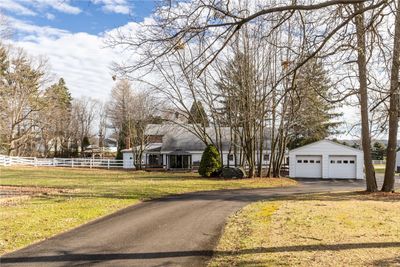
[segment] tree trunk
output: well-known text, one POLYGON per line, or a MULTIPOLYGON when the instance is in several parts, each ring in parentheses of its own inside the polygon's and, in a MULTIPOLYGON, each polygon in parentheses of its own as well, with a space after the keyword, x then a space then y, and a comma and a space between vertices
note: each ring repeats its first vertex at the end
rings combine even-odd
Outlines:
POLYGON ((389 131, 387 151, 386 165, 384 182, 382 187, 382 191, 386 192, 390 192, 394 191, 395 175, 394 177, 397 143, 397 137, 400 112, 399 113, 400 105, 400 96, 399 98, 400 90, 399 81, 400 59, 400 0, 397 0, 397 7, 395 23, 394 45, 393 52, 393 60, 391 70, 390 98, 389 115, 389 131))
MULTIPOLYGON (((372 163, 371 146, 371 142, 369 126, 368 101, 367 82, 367 70, 365 38, 364 17, 363 13, 356 16, 355 20, 356 28, 358 54, 357 65, 358 63, 359 83, 359 93, 361 113, 362 139, 362 145, 364 156, 364 163, 366 179, 366 190, 369 192, 375 192, 378 190, 376 180, 374 167, 372 163)), ((355 4, 355 11, 363 9, 363 3, 355 4)))

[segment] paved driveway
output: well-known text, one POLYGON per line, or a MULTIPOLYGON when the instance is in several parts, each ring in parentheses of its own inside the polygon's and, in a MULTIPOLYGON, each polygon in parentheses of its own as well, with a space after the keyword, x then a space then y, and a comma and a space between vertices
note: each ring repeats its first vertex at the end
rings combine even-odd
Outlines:
POLYGON ((190 193, 146 202, 126 208, 115 213, 44 241, 30 246, 5 256, 1 260, 1 266, 120 266, 204 266, 210 258, 221 234, 227 217, 250 202, 286 195, 329 191, 363 189, 364 181, 309 181, 300 181, 300 187, 265 189, 237 190, 228 190, 190 193))

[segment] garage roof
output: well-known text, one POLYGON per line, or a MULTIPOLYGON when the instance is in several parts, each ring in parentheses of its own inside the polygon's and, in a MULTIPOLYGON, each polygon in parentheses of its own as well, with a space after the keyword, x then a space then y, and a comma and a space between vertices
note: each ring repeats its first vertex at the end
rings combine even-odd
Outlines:
POLYGON ((332 145, 334 145, 343 149, 350 150, 358 153, 362 152, 362 150, 345 145, 329 140, 325 139, 323 140, 322 140, 305 145, 291 150, 290 149, 289 153, 293 152, 307 148, 314 147, 312 146, 317 146, 323 143, 328 143, 332 145))

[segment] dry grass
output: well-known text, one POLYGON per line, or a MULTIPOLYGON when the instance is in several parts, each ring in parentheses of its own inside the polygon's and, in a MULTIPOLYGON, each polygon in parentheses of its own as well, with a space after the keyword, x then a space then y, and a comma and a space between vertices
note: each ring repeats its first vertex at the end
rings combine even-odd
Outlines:
POLYGON ((175 194, 205 190, 272 187, 296 185, 295 181, 288 179, 239 179, 227 180, 202 178, 196 173, 181 173, 132 171, 87 169, 55 168, 34 168, 30 167, 22 168, 0 168, 0 190, 3 196, 0 200, 0 254, 6 253, 72 228, 99 217, 144 200, 175 194))
POLYGON ((400 266, 400 199, 398 194, 378 194, 336 193, 334 194, 318 194, 251 204, 230 219, 216 252, 216 256, 209 266, 400 266))

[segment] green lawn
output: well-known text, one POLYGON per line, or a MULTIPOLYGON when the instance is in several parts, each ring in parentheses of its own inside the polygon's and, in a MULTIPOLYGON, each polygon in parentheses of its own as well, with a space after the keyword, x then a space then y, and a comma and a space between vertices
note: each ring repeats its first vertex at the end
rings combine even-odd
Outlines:
POLYGON ((319 194, 300 196, 255 203, 249 205, 231 217, 225 229, 214 257, 208 266, 339 266, 400 266, 400 194, 389 194, 361 195, 357 193, 344 193, 319 194))
POLYGON ((374 164, 375 172, 378 173, 385 173, 385 164, 374 164))
POLYGON ((1 207, 0 220, 0 254, 14 250, 72 228, 101 216, 105 215, 143 200, 155 198, 167 195, 194 191, 245 188, 256 188, 295 185, 294 181, 287 179, 244 179, 236 180, 204 179, 193 173, 145 172, 87 169, 47 168, 6 168, 0 167, 0 186, 17 186, 30 191, 35 191, 35 194, 28 197, 13 198, 9 200, 0 202, 1 207))

